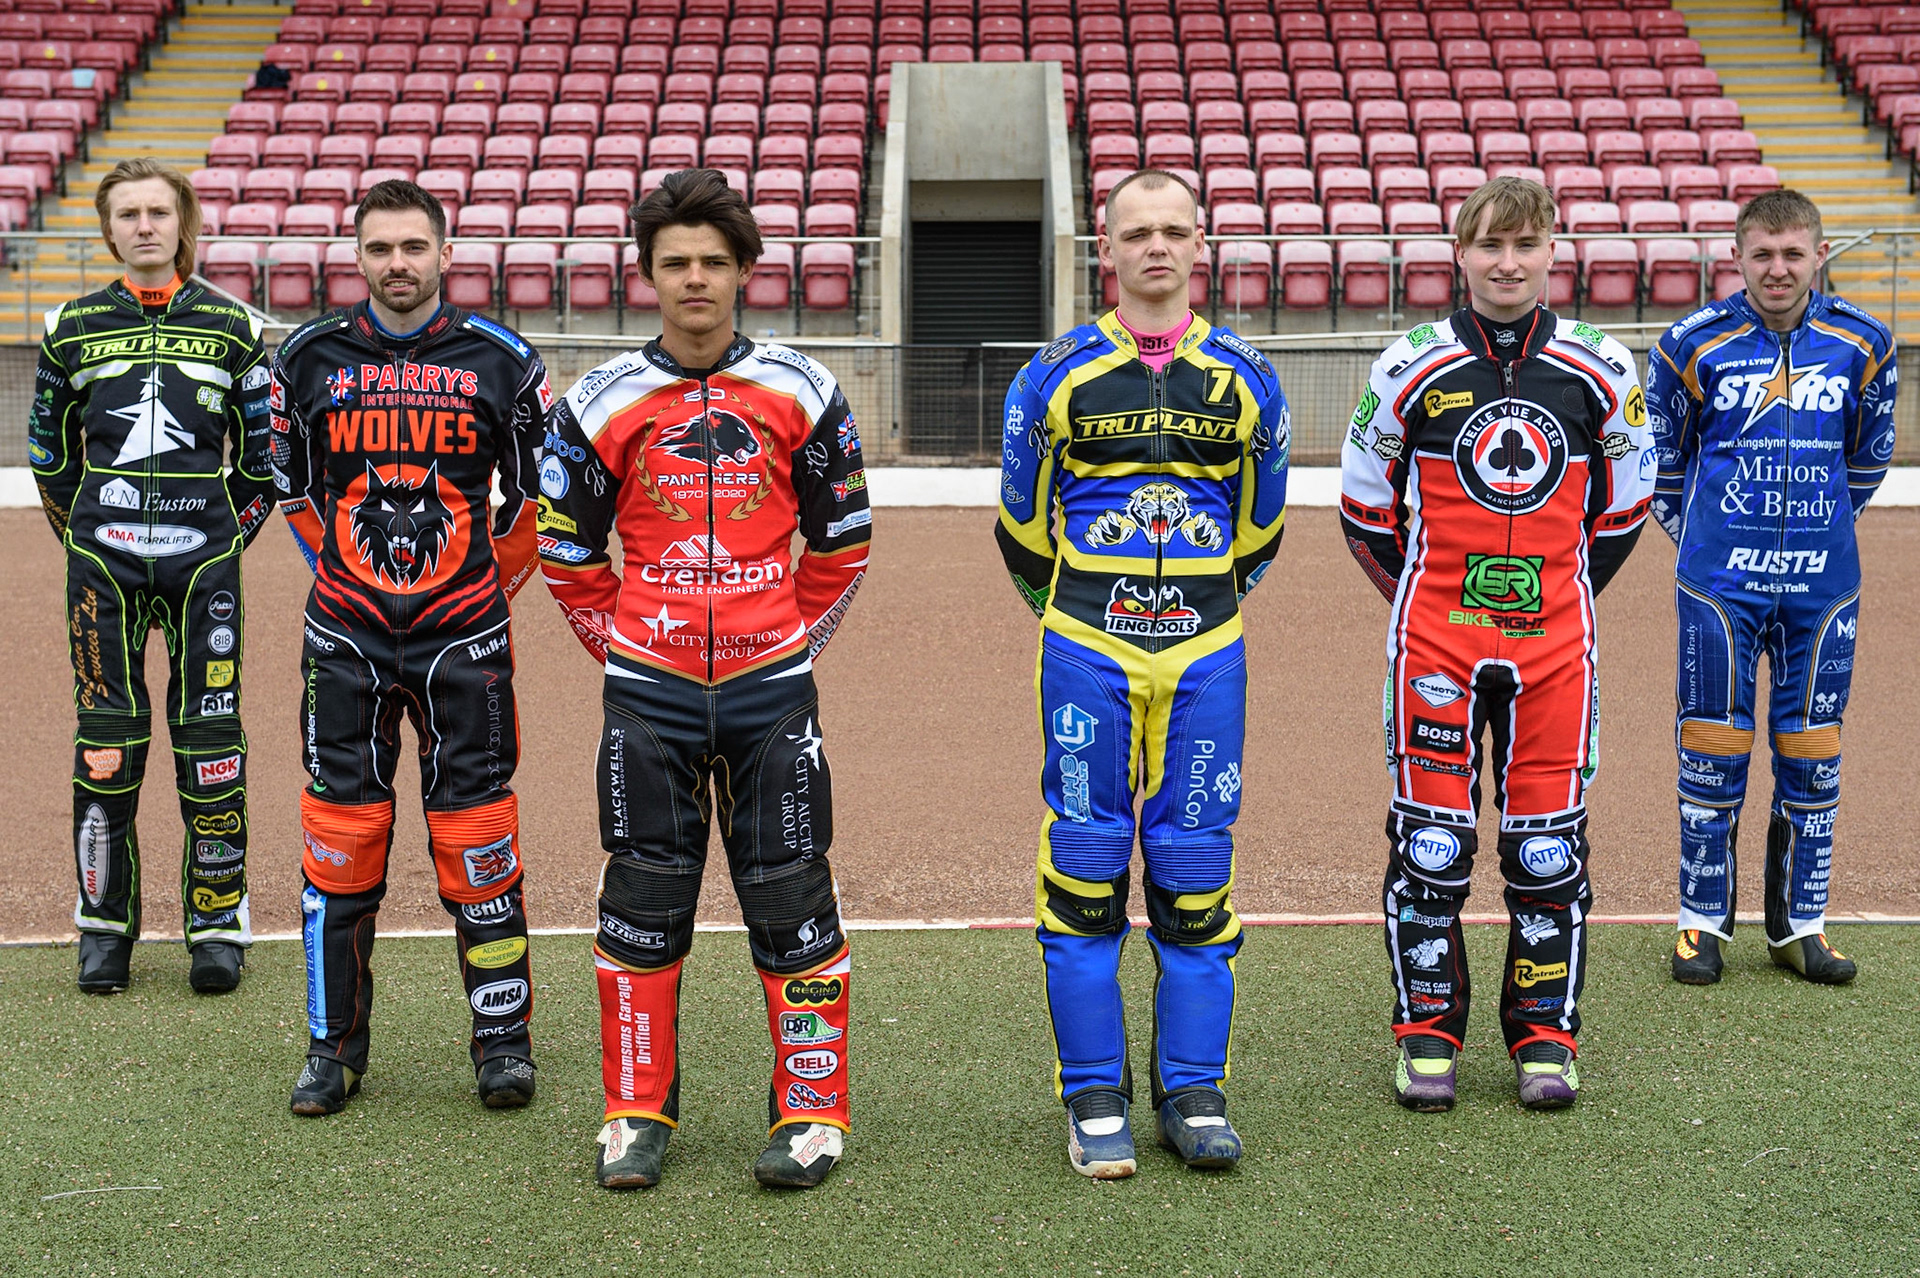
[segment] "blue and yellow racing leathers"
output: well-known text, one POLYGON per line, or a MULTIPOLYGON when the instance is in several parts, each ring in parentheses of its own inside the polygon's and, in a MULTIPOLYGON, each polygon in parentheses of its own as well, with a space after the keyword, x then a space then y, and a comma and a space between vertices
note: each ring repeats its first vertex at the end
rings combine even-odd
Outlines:
POLYGON ((1140 361, 1132 336, 1112 313, 1051 343, 1016 376, 1007 398, 998 541, 1016 584, 1043 623, 1036 682, 1046 754, 1041 786, 1049 809, 1040 839, 1036 911, 1058 1057, 1057 1090, 1064 1100, 1092 1087, 1131 1092, 1118 972, 1134 839, 1136 776, 1145 788, 1140 819, 1150 937, 1159 972, 1155 1003, 1153 1101, 1186 1087, 1218 1087, 1226 1075, 1241 924, 1231 908, 1232 826, 1239 810, 1246 679, 1239 599, 1255 584, 1278 548, 1284 511, 1290 421, 1285 399, 1268 361, 1238 337, 1195 317, 1161 372, 1140 361))
POLYGON ((1653 513, 1679 545, 1676 589, 1679 635, 1677 675, 1680 825, 1680 927, 1730 937, 1736 902, 1735 843, 1753 739, 1756 669, 1762 652, 1768 657, 1774 786, 1764 886, 1766 933, 1774 945, 1823 931, 1839 785, 1841 725, 1854 663, 1860 571, 1853 523, 1881 481, 1893 454, 1896 365, 1893 337, 1881 322, 1844 300, 1813 293, 1801 322, 1788 332, 1771 332, 1741 292, 1685 318, 1664 334, 1650 355, 1646 394, 1660 462, 1653 513))

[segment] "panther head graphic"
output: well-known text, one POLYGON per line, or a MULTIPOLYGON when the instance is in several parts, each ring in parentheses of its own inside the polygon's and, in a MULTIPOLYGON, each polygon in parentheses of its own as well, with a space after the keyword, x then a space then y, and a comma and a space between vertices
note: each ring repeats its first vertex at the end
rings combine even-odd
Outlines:
POLYGON ((437 462, 428 468, 418 484, 398 477, 388 480, 368 461, 365 495, 350 511, 354 546, 377 579, 385 578, 404 590, 434 572, 453 531, 453 514, 439 495, 437 462))
POLYGON ((1188 517, 1189 509, 1187 496, 1177 485, 1163 482, 1152 482, 1135 489, 1130 495, 1125 512, 1142 530, 1153 545, 1166 545, 1188 517))
POLYGON ((760 440, 750 425, 736 414, 723 410, 711 409, 681 424, 665 428, 659 439, 659 446, 669 454, 687 460, 709 464, 723 463, 741 465, 749 462, 762 451, 760 440))

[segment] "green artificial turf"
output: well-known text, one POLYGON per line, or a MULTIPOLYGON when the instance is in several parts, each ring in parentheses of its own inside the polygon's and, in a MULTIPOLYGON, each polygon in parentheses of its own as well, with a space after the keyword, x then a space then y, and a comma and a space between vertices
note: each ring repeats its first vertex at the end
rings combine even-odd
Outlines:
MULTIPOLYGON (((0 1159, 0 1274, 378 1274, 1105 1274, 1658 1275, 1920 1273, 1920 1103, 1915 1100, 1920 929, 1849 927, 1836 938, 1864 969, 1854 988, 1814 988, 1768 966, 1758 929, 1743 929, 1721 986, 1678 988, 1665 976, 1669 930, 1618 926, 1594 931, 1579 1107, 1550 1115, 1519 1111, 1488 999, 1476 1011, 1455 1112, 1415 1116, 1391 1103, 1384 958, 1373 928, 1257 928, 1244 948, 1230 1109, 1249 1151, 1236 1173, 1192 1174, 1153 1146, 1151 1114, 1135 1110, 1141 1172, 1129 1182, 1089 1183, 1068 1169, 1032 936, 1024 931, 857 933, 852 1069, 855 1129, 846 1160, 821 1191, 762 1192, 746 1171, 764 1139, 768 1040, 740 935, 702 935, 688 964, 682 1020, 683 1118, 658 1189, 618 1196, 595 1188, 590 1174, 601 1107, 596 1011, 586 938, 535 938, 539 1098, 528 1111, 486 1112, 475 1102, 451 940, 381 940, 371 1068, 362 1094, 339 1117, 298 1120, 285 1105, 305 1044, 302 954, 295 943, 257 945, 241 992, 195 999, 177 946, 139 946, 131 992, 108 1000, 77 995, 70 947, 0 951, 0 1159), (161 1186, 47 1199, 41 1196, 112 1186, 161 1186)), ((1137 937, 1124 963, 1140 1078, 1150 958, 1137 937)), ((1504 935, 1472 928, 1471 957, 1490 990, 1504 935)))

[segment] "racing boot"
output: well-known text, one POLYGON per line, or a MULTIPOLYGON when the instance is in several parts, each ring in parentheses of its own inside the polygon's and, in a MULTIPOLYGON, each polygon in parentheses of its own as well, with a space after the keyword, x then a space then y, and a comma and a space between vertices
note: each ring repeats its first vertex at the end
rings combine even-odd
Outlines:
POLYGON ((1672 977, 1677 982, 1692 985, 1709 985, 1718 982, 1721 978, 1723 967, 1719 938, 1712 933, 1694 929, 1686 929, 1679 932, 1671 959, 1672 977))
POLYGON ((601 1148, 596 1161, 596 1181, 602 1187, 616 1190, 651 1187, 659 1182, 664 1154, 673 1128, 668 1123, 655 1119, 621 1117, 607 1120, 596 1139, 601 1148))
POLYGON ((479 1097, 486 1107, 494 1109, 522 1107, 530 1103, 535 1093, 535 1067, 531 1061, 512 1056, 498 1056, 481 1062, 477 1070, 477 1089, 479 1097))
POLYGON ((1836 985, 1848 983, 1857 975, 1857 964, 1832 947, 1822 932, 1793 939, 1783 944, 1769 943, 1772 960, 1778 966, 1795 970, 1808 980, 1816 983, 1836 985))
POLYGON ((1575 1102, 1580 1083, 1572 1051, 1563 1044, 1545 1039, 1524 1043, 1514 1055, 1521 1105, 1527 1109, 1546 1110, 1568 1107, 1575 1102))
POLYGON ((1137 1165, 1129 1121, 1130 1104, 1125 1094, 1117 1089, 1096 1087, 1081 1091, 1067 1101, 1069 1125, 1068 1149, 1071 1165, 1079 1174, 1097 1179, 1119 1179, 1134 1175, 1137 1165))
POLYGON ((291 1109, 294 1114, 304 1116, 323 1116, 338 1112, 345 1107, 347 1100, 359 1092, 362 1075, 334 1059, 318 1056, 309 1056, 294 1086, 291 1099, 291 1109))
POLYGON ((133 939, 114 933, 86 931, 80 934, 79 951, 78 988, 85 993, 106 995, 124 991, 129 985, 130 959, 134 944, 133 939))
POLYGON ((224 941, 204 941, 192 947, 189 982, 194 992, 200 994, 216 994, 230 992, 240 984, 245 951, 240 945, 224 941))
POLYGON ((1437 1035, 1413 1034, 1402 1037, 1395 1075, 1395 1092, 1400 1104, 1418 1112, 1436 1113, 1451 1110, 1456 1099, 1457 1051, 1449 1041, 1437 1035))
POLYGON ((1187 1167, 1204 1170, 1228 1169, 1236 1165, 1242 1154, 1242 1142, 1225 1116, 1225 1095, 1210 1087, 1201 1086, 1181 1089, 1170 1094, 1163 1100, 1156 1113, 1156 1134, 1159 1145, 1176 1153, 1187 1167))
POLYGON ((822 1123, 797 1122, 784 1124, 773 1131, 769 1143, 752 1168, 755 1180, 763 1186, 782 1188, 811 1188, 821 1183, 843 1155, 845 1134, 841 1129, 822 1123))

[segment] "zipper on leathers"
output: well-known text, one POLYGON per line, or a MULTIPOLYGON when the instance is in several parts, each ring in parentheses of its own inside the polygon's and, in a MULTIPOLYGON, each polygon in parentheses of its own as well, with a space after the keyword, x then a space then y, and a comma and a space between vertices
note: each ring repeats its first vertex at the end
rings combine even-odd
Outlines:
MULTIPOLYGON (((1152 459, 1156 475, 1164 475, 1167 460, 1164 428, 1165 372, 1149 368, 1149 412, 1152 422, 1152 459)), ((1155 619, 1151 636, 1149 651, 1157 653, 1161 650, 1164 639, 1160 617, 1163 599, 1164 581, 1164 544, 1156 542, 1154 546, 1155 570, 1151 605, 1155 619)))
POLYGON ((706 452, 707 485, 706 492, 706 520, 707 536, 706 551, 708 574, 705 595, 707 616, 706 635, 706 678, 709 685, 714 683, 714 649, 715 645, 713 593, 717 566, 714 550, 716 531, 713 489, 715 481, 714 460, 715 439, 710 404, 711 391, 707 377, 703 375, 700 379, 702 424, 708 432, 709 442, 706 452))

